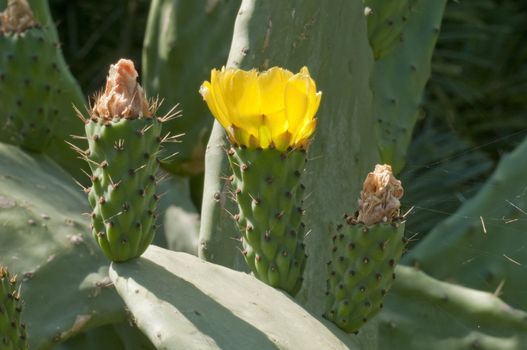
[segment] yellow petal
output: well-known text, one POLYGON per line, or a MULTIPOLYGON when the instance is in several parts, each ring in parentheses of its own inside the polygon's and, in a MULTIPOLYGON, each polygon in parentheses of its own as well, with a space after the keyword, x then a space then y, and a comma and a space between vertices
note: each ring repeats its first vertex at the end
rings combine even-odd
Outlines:
POLYGON ((273 140, 276 149, 280 151, 285 151, 289 146, 291 142, 291 137, 292 135, 288 132, 290 131, 285 131, 285 132, 281 134, 276 136, 273 140))
POLYGON ((319 107, 321 99, 321 92, 317 93, 315 82, 310 77, 308 69, 304 67, 295 75, 286 69, 275 67, 259 74, 256 70, 247 71, 232 69, 211 70, 211 82, 204 82, 200 90, 212 113, 225 128, 232 143, 252 148, 268 148, 272 145, 283 152, 289 147, 306 147, 316 125, 315 115, 319 107))
POLYGON ((284 110, 285 88, 287 81, 294 75, 290 71, 278 67, 274 67, 262 73, 261 72, 258 78, 260 88, 261 96, 262 113, 266 115, 271 115, 283 110, 284 110))
POLYGON ((267 126, 269 130, 271 137, 271 141, 276 144, 276 139, 282 134, 288 130, 288 124, 287 119, 285 116, 285 109, 280 111, 266 116, 267 122, 267 126))
POLYGON ((292 143, 296 146, 297 145, 302 147, 306 146, 310 137, 313 133, 316 128, 317 123, 317 119, 315 118, 316 119, 312 119, 307 123, 303 127, 298 133, 295 137, 292 143))
POLYGON ((212 92, 214 91, 212 85, 207 81, 201 85, 199 92, 202 96, 206 102, 212 114, 220 123, 224 128, 228 128, 231 124, 229 120, 227 115, 220 109, 218 107, 215 94, 212 92))
POLYGON ((260 99, 260 92, 258 84, 258 73, 254 70, 249 71, 237 70, 233 73, 229 88, 227 91, 228 95, 226 101, 228 106, 232 106, 239 124, 238 126, 244 129, 254 136, 258 133, 258 129, 261 124, 260 99))
POLYGON ((258 137, 259 143, 259 147, 264 148, 268 148, 272 141, 272 135, 271 130, 268 125, 263 125, 259 127, 258 137))
POLYGON ((316 122, 312 122, 315 120, 314 118, 319 107, 322 95, 322 92, 318 92, 318 93, 310 95, 309 100, 309 104, 307 113, 302 125, 300 125, 298 129, 298 133, 294 137, 294 141, 295 143, 299 142, 301 138, 309 138, 314 131, 315 130, 316 122))
POLYGON ((310 86, 309 77, 304 74, 300 73, 289 79, 285 91, 285 108, 289 132, 294 136, 297 134, 298 130, 302 126, 309 107, 309 94, 310 86))
POLYGON ((228 101, 225 97, 226 93, 228 95, 227 89, 231 82, 234 71, 233 69, 226 69, 223 66, 220 72, 214 69, 211 72, 211 84, 217 105, 218 109, 223 112, 223 114, 230 124, 238 125, 239 121, 236 119, 236 115, 234 111, 232 106, 228 105, 228 101))

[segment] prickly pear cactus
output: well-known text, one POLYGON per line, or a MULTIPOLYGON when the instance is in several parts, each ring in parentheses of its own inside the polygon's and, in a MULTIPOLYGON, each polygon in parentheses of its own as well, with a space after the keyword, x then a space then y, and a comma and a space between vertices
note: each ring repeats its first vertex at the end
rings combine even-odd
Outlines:
POLYGON ((158 169, 158 158, 162 141, 160 135, 162 122, 168 118, 155 118, 155 106, 149 106, 141 87, 136 81, 137 73, 131 61, 122 59, 116 64, 111 66, 105 91, 102 95, 98 96, 89 118, 85 120, 86 135, 89 145, 88 152, 79 150, 90 166, 92 186, 87 190, 89 201, 93 210, 91 214, 93 235, 108 258, 114 261, 124 261, 141 255, 152 241, 156 228, 156 203, 159 197, 156 193, 156 173, 158 169))
POLYGON ((415 4, 419 0, 392 0, 388 1, 378 0, 363 0, 365 7, 365 14, 367 18, 368 36, 375 60, 378 60, 389 54, 400 42, 404 40, 404 34, 403 30, 407 23, 415 4))
POLYGON ((231 148, 228 152, 230 165, 233 170, 232 184, 240 212, 234 216, 242 235, 243 255, 251 270, 259 279, 272 286, 281 288, 295 296, 301 286, 306 259, 303 238, 305 234, 305 225, 302 221, 303 210, 300 206, 306 187, 300 183, 306 157, 305 151, 297 150, 282 152, 275 150, 265 150, 253 151, 241 148, 231 148))
MULTIPOLYGON (((82 174, 81 170, 83 163, 64 141, 74 134, 79 134, 82 129, 74 116, 73 104, 80 108, 85 104, 81 89, 71 74, 63 57, 57 37, 56 29, 50 16, 47 1, 41 0, 29 0, 30 8, 25 0, 9 0, 5 9, 0 16, 0 87, 0 141, 21 146, 25 149, 36 152, 45 152, 71 174, 80 180, 82 174)), ((0 3, 0 10, 5 4, 0 3)))
POLYGON ((18 350, 27 349, 26 330, 25 324, 21 322, 20 316, 22 309, 22 303, 18 289, 16 276, 11 276, 7 269, 0 265, 0 349, 5 350, 18 350))
MULTIPOLYGON (((381 59, 376 60, 373 71, 371 87, 374 95, 372 120, 375 124, 377 144, 382 162, 390 164, 397 175, 405 165, 406 153, 411 139, 414 126, 417 120, 422 114, 422 98, 425 86, 430 76, 432 54, 440 31, 441 21, 445 6, 446 0, 425 1, 403 0, 392 0, 388 1, 374 1, 377 5, 377 13, 397 3, 406 3, 412 9, 405 15, 399 14, 398 17, 405 16, 405 26, 395 25, 398 29, 391 28, 385 25, 380 28, 384 32, 401 31, 396 41, 397 45, 381 59)), ((369 30, 370 43, 374 51, 378 49, 371 40, 372 34, 369 30)), ((372 29, 369 23, 368 30, 372 29)))
POLYGON ((204 171, 204 155, 207 139, 213 124, 204 105, 193 87, 198 86, 206 78, 210 71, 210 67, 221 66, 227 58, 234 22, 241 0, 220 1, 200 0, 185 1, 171 0, 152 0, 145 35, 142 61, 145 92, 150 96, 158 95, 164 99, 164 103, 160 106, 160 112, 165 113, 178 102, 183 110, 190 112, 164 125, 164 131, 169 131, 173 134, 183 134, 181 143, 174 145, 167 145, 169 151, 178 152, 178 156, 162 163, 161 166, 171 172, 184 176, 200 174, 204 171))
POLYGON ((359 203, 360 208, 356 216, 349 215, 345 217, 346 223, 338 225, 336 233, 333 237, 333 250, 332 259, 328 264, 330 274, 327 285, 326 310, 325 316, 347 332, 355 332, 365 323, 378 313, 383 307, 382 300, 391 286, 395 277, 394 268, 400 259, 404 245, 404 221, 399 215, 399 198, 404 194, 400 182, 393 177, 390 166, 377 165, 374 171, 367 176, 359 203))
POLYGON ((234 216, 242 235, 243 255, 251 270, 257 278, 274 287, 281 288, 294 296, 301 287, 306 258, 303 240, 306 226, 302 223, 302 207, 304 187, 300 182, 306 161, 306 151, 317 121, 314 117, 318 109, 322 93, 316 91, 316 86, 306 66, 296 75, 285 69, 275 67, 263 72, 232 69, 212 70, 211 82, 205 81, 200 90, 212 113, 226 130, 232 146, 227 153, 233 174, 231 178, 232 190, 240 212, 234 216))
POLYGON ((59 112, 54 101, 60 99, 62 90, 53 83, 61 78, 57 60, 57 50, 53 41, 50 41, 34 19, 31 9, 25 0, 10 1, 6 10, 0 14, 0 51, 2 55, 0 59, 0 141, 18 145, 30 151, 42 152, 50 142, 59 112))

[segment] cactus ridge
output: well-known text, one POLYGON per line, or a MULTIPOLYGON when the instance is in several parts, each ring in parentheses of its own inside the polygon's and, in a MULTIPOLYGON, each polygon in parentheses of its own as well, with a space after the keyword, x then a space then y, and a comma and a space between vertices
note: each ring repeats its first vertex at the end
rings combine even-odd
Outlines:
POLYGON ((231 178, 233 193, 240 212, 234 216, 242 235, 243 254, 248 265, 257 278, 274 287, 282 289, 294 296, 300 290, 306 257, 303 241, 305 226, 302 222, 303 209, 300 207, 304 193, 304 187, 300 182, 306 159, 306 152, 302 150, 294 150, 283 152, 272 149, 249 150, 239 147, 232 147, 228 152, 229 161, 234 174, 231 178))
POLYGON ((22 304, 18 288, 16 276, 12 276, 5 267, 0 266, 0 349, 5 350, 14 350, 27 349, 26 330, 25 324, 21 323, 20 315, 22 310, 22 304))
POLYGON ((41 152, 45 150, 54 135, 53 131, 57 123, 59 111, 56 105, 56 101, 61 99, 62 89, 60 82, 62 73, 59 67, 58 50, 54 43, 47 38, 44 31, 37 26, 20 33, 0 33, 0 97, 0 141, 20 146, 30 151, 41 152))
POLYGON ((124 261, 141 255, 151 242, 155 234, 156 204, 159 197, 156 193, 156 180, 155 175, 158 169, 158 156, 162 140, 160 136, 162 122, 156 118, 145 118, 127 119, 123 118, 105 122, 101 119, 88 121, 85 127, 89 145, 86 157, 92 172, 91 178, 92 184, 91 188, 87 189, 89 201, 92 208, 92 232, 107 257, 114 261, 124 261))
POLYGON ((356 332, 366 322, 378 313, 383 307, 382 301, 384 296, 390 288, 395 278, 394 268, 400 259, 404 246, 404 222, 398 219, 391 222, 379 223, 369 226, 357 222, 350 217, 346 217, 346 223, 337 227, 336 233, 333 238, 332 260, 328 263, 329 277, 327 284, 325 317, 347 332, 356 332))
POLYGON ((366 12, 367 17, 368 37, 374 56, 375 60, 379 60, 386 56, 395 49, 400 42, 404 41, 404 30, 408 21, 408 17, 415 11, 415 5, 418 0, 392 0, 387 2, 382 0, 363 0, 365 6, 367 6, 371 12, 366 12))

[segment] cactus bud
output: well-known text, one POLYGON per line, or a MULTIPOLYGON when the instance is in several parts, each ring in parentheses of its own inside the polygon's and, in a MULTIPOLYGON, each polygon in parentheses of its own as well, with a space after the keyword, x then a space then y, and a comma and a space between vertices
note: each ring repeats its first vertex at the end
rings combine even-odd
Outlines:
POLYGON ((356 332, 366 322, 378 313, 382 307, 382 299, 393 283, 395 266, 400 259, 404 246, 403 240, 404 230, 404 223, 399 215, 400 209, 400 200, 404 191, 400 181, 393 177, 390 165, 377 165, 374 171, 368 174, 364 182, 359 201, 359 209, 356 216, 346 215, 345 219, 346 223, 337 225, 338 235, 333 241, 332 259, 329 265, 329 278, 327 284, 326 310, 325 317, 347 332, 356 332))

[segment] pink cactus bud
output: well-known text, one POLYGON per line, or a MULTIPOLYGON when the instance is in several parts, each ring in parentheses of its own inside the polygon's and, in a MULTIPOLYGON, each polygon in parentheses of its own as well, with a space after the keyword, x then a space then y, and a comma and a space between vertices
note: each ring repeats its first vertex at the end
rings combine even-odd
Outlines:
POLYGON ((111 65, 107 79, 106 86, 103 94, 97 97, 93 110, 94 113, 97 117, 110 120, 114 118, 122 118, 133 119, 140 116, 145 117, 150 117, 148 105, 143 89, 137 81, 138 74, 131 60, 121 59, 115 64, 111 65))

